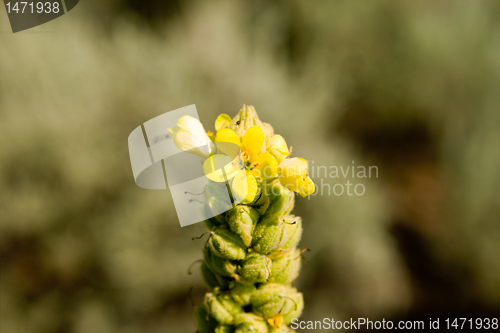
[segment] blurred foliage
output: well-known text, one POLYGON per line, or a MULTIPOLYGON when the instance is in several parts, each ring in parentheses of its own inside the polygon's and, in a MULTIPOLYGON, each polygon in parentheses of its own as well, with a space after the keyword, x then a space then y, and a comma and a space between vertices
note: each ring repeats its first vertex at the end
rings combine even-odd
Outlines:
MULTIPOLYGON (((378 165, 379 178, 363 179, 367 192, 362 196, 319 196, 298 200, 294 213, 304 218, 304 238, 300 246, 311 248, 298 283, 306 298, 305 320, 360 317, 395 319, 498 316, 499 184, 500 5, 497 1, 356 2, 352 1, 158 1, 112 0, 82 2, 66 16, 26 32, 0 35, 0 295, 1 332, 193 332, 192 303, 200 302, 204 289, 197 268, 188 276, 188 266, 201 256, 202 243, 189 240, 203 232, 204 225, 179 227, 169 191, 146 191, 134 185, 128 154, 127 136, 137 125, 164 112, 195 103, 203 123, 211 130, 217 113, 235 114, 244 102, 255 106, 262 120, 270 123, 293 147, 293 151, 318 165, 378 165)), ((10 29, 2 6, 0 31, 10 29)), ((323 183, 336 184, 339 179, 323 179, 323 183)))

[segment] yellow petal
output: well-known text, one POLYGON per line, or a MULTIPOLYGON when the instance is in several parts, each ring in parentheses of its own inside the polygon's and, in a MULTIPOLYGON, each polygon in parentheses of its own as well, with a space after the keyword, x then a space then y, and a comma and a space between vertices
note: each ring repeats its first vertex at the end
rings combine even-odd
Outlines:
POLYGON ((307 160, 300 158, 293 158, 291 159, 283 159, 280 164, 278 170, 279 179, 281 184, 285 187, 290 190, 298 193, 304 197, 313 193, 315 189, 315 185, 309 177, 307 171, 307 160))
POLYGON ((279 161, 284 158, 288 156, 290 153, 285 140, 284 139, 281 135, 273 135, 268 141, 266 147, 269 152, 279 161))
POLYGON ((209 156, 212 150, 213 145, 210 145, 210 140, 205 133, 205 138, 200 138, 195 136, 190 132, 178 126, 177 126, 172 129, 168 129, 169 132, 174 141, 175 145, 180 149, 186 152, 192 153, 205 158, 209 156))
POLYGON ((239 170, 237 166, 233 162, 229 156, 222 154, 215 154, 206 159, 203 164, 203 169, 205 174, 207 178, 215 182, 223 182, 228 181, 236 175, 239 170))
POLYGON ((226 128, 225 128, 218 131, 215 137, 215 142, 228 142, 236 144, 239 146, 241 145, 240 140, 234 131, 230 129, 226 128))
POLYGON ((290 159, 282 159, 279 166, 279 171, 280 175, 287 177, 296 176, 300 176, 305 177, 308 171, 307 162, 304 158, 292 158, 290 159))
POLYGON ((196 118, 187 115, 182 117, 178 121, 178 125, 172 129, 168 129, 171 136, 174 140, 175 145, 180 149, 184 151, 196 154, 203 157, 207 157, 212 151, 211 141, 208 136, 199 120, 196 118))
POLYGON ((256 158, 252 159, 250 166, 252 169, 254 175, 259 178, 266 180, 271 179, 276 177, 278 169, 278 163, 276 159, 269 153, 259 153, 256 158))
POLYGON ((236 201, 235 203, 247 204, 253 202, 258 192, 258 186, 257 182, 255 178, 250 171, 246 170, 240 170, 237 175, 233 178, 231 186, 232 194, 236 201))
POLYGON ((252 126, 246 131, 242 139, 242 146, 241 144, 242 151, 248 151, 252 155, 257 155, 259 151, 262 147, 264 143, 265 139, 265 135, 262 129, 258 126, 252 126))
POLYGON ((216 131, 218 131, 224 128, 227 128, 231 122, 231 120, 232 120, 230 116, 226 114, 220 114, 217 118, 215 122, 215 127, 216 131))
POLYGON ((297 191, 302 197, 305 197, 315 192, 315 186, 311 178, 307 177, 307 178, 303 180, 303 184, 302 185, 297 191))
MULTIPOLYGON (((234 148, 240 147, 241 143, 239 138, 233 130, 225 128, 218 131, 215 137, 215 142, 219 150, 235 159, 234 153, 235 153, 234 148), (221 143, 218 146, 217 143, 221 143)), ((237 154, 239 153, 239 149, 236 153, 237 154)))

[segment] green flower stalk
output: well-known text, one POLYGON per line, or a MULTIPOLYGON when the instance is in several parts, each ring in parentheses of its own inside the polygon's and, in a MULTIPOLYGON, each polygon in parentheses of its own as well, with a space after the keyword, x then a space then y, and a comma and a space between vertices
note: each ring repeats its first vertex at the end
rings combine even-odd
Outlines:
POLYGON ((199 333, 276 333, 295 332, 288 327, 293 319, 300 316, 304 305, 302 294, 291 285, 299 274, 301 263, 301 252, 297 247, 302 235, 302 223, 301 218, 290 214, 294 205, 295 191, 304 197, 314 192, 315 187, 307 173, 307 161, 300 158, 289 158, 290 152, 283 137, 275 134, 271 125, 261 122, 252 106, 244 106, 233 120, 226 114, 219 115, 215 123, 216 133, 201 131, 199 122, 193 118, 179 120, 179 126, 171 132, 177 145, 191 149, 208 137, 217 147, 208 152, 203 166, 210 183, 205 190, 206 210, 214 210, 220 203, 217 199, 220 192, 226 190, 224 181, 229 180, 232 195, 239 203, 224 213, 207 219, 206 224, 210 230, 210 237, 203 251, 204 259, 201 268, 202 277, 208 289, 203 302, 194 311, 199 333), (222 180, 220 174, 211 172, 223 157, 231 154, 219 143, 229 143, 238 146, 245 169, 238 172, 227 169, 222 180))

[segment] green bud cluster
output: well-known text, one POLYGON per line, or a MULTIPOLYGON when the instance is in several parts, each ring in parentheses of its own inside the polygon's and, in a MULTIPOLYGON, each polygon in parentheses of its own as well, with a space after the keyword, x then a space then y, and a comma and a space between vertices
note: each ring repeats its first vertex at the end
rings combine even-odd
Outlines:
MULTIPOLYGON (((203 279, 208 289, 203 301, 194 311, 199 333, 277 333, 294 332, 289 326, 293 318, 300 317, 304 305, 303 296, 292 286, 292 282, 298 277, 301 265, 301 252, 297 247, 302 235, 302 223, 301 218, 290 214, 294 204, 294 193, 282 186, 278 179, 259 182, 259 193, 251 203, 235 205, 225 213, 211 218, 205 221, 210 231, 210 236, 203 251, 204 257, 201 269, 203 279)), ((220 184, 211 183, 205 191, 209 209, 218 205, 216 192, 221 190, 220 184)))

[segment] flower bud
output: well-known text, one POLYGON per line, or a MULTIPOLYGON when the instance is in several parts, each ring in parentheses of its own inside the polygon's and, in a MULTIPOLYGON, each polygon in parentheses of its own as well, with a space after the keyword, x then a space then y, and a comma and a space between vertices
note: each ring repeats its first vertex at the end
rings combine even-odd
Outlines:
POLYGON ((257 254, 252 254, 247 256, 238 270, 240 282, 247 283, 263 283, 267 281, 271 273, 271 268, 272 262, 268 257, 257 254))
POLYGON ((230 325, 233 323, 234 315, 242 312, 243 311, 240 305, 233 300, 229 295, 220 295, 216 296, 211 293, 205 294, 205 303, 208 310, 209 314, 213 317, 221 324, 230 325))
POLYGON ((227 215, 227 222, 229 226, 232 231, 240 236, 246 246, 250 247, 252 239, 252 235, 254 228, 260 217, 260 216, 256 209, 249 206, 243 205, 239 205, 229 211, 227 215))
POLYGON ((251 127, 256 125, 257 126, 262 127, 263 124, 259 118, 253 106, 249 106, 243 105, 243 108, 239 112, 232 120, 228 127, 236 133, 238 137, 242 138, 246 131, 251 127))
POLYGON ((226 325, 220 325, 216 327, 214 333, 232 333, 234 332, 234 328, 232 326, 226 325))
POLYGON ((203 208, 204 209, 203 213, 205 217, 207 217, 208 218, 204 221, 208 228, 212 231, 218 228, 223 226, 227 226, 226 221, 224 217, 225 216, 221 214, 213 216, 212 217, 211 209, 209 205, 204 205, 203 208))
POLYGON ((284 225, 287 238, 286 242, 282 248, 282 250, 287 250, 296 247, 300 241, 302 234, 302 222, 301 218, 293 215, 289 215, 284 217, 284 225))
POLYGON ((250 304, 251 295, 255 292, 256 288, 253 284, 244 284, 234 281, 230 283, 230 291, 231 295, 236 302, 242 306, 245 306, 250 304))
POLYGON ((214 332, 214 330, 218 323, 217 322, 214 318, 208 315, 208 312, 204 304, 201 305, 196 307, 194 311, 194 316, 200 333, 210 333, 214 332))
POLYGON ((225 259, 236 260, 243 260, 246 255, 246 247, 241 238, 237 235, 228 229, 224 229, 220 228, 212 232, 212 235, 208 243, 210 248, 215 255, 225 259))
POLYGON ((294 204, 294 196, 293 192, 282 186, 280 182, 277 179, 264 186, 265 193, 269 198, 270 202, 268 207, 265 213, 265 217, 271 217, 281 215, 285 215, 289 213, 293 208, 294 204))
POLYGON ((235 333, 268 333, 268 327, 265 321, 261 318, 255 315, 248 313, 242 313, 235 316, 234 320, 234 324, 236 327, 235 333))
POLYGON ((279 314, 285 304, 287 289, 284 285, 273 283, 268 283, 260 286, 257 291, 253 294, 251 299, 251 303, 255 312, 260 315, 267 319, 279 314))
POLYGON ((228 288, 229 284, 226 280, 217 274, 212 271, 204 261, 201 266, 201 274, 204 281, 210 290, 215 290, 213 289, 218 288, 224 290, 228 288))
POLYGON ((252 244, 253 248, 256 252, 261 254, 266 255, 277 249, 282 247, 285 243, 287 241, 286 234, 283 222, 282 222, 278 216, 273 218, 269 218, 263 219, 259 222, 255 228, 253 235, 253 239, 252 244))
POLYGON ((292 319, 297 318, 301 315, 304 307, 304 302, 302 293, 298 293, 295 288, 289 288, 287 295, 288 298, 285 299, 285 303, 281 312, 283 316, 283 320, 285 325, 291 325, 292 319))
POLYGON ((296 249, 295 251, 289 252, 284 254, 277 258, 272 260, 271 273, 269 278, 269 282, 285 284, 288 284, 295 280, 299 273, 301 265, 300 254, 300 250, 296 249))
POLYGON ((213 254, 209 249, 205 248, 203 251, 204 253, 204 257, 206 264, 210 267, 213 272, 225 277, 232 277, 236 272, 237 267, 235 263, 230 260, 219 257, 213 254))
POLYGON ((203 210, 204 217, 208 220, 207 224, 211 230, 215 229, 217 227, 221 226, 226 225, 225 219, 223 213, 231 208, 231 203, 228 197, 228 195, 226 183, 219 183, 210 181, 208 185, 205 187, 205 191, 204 195, 205 199, 205 204, 203 210))

